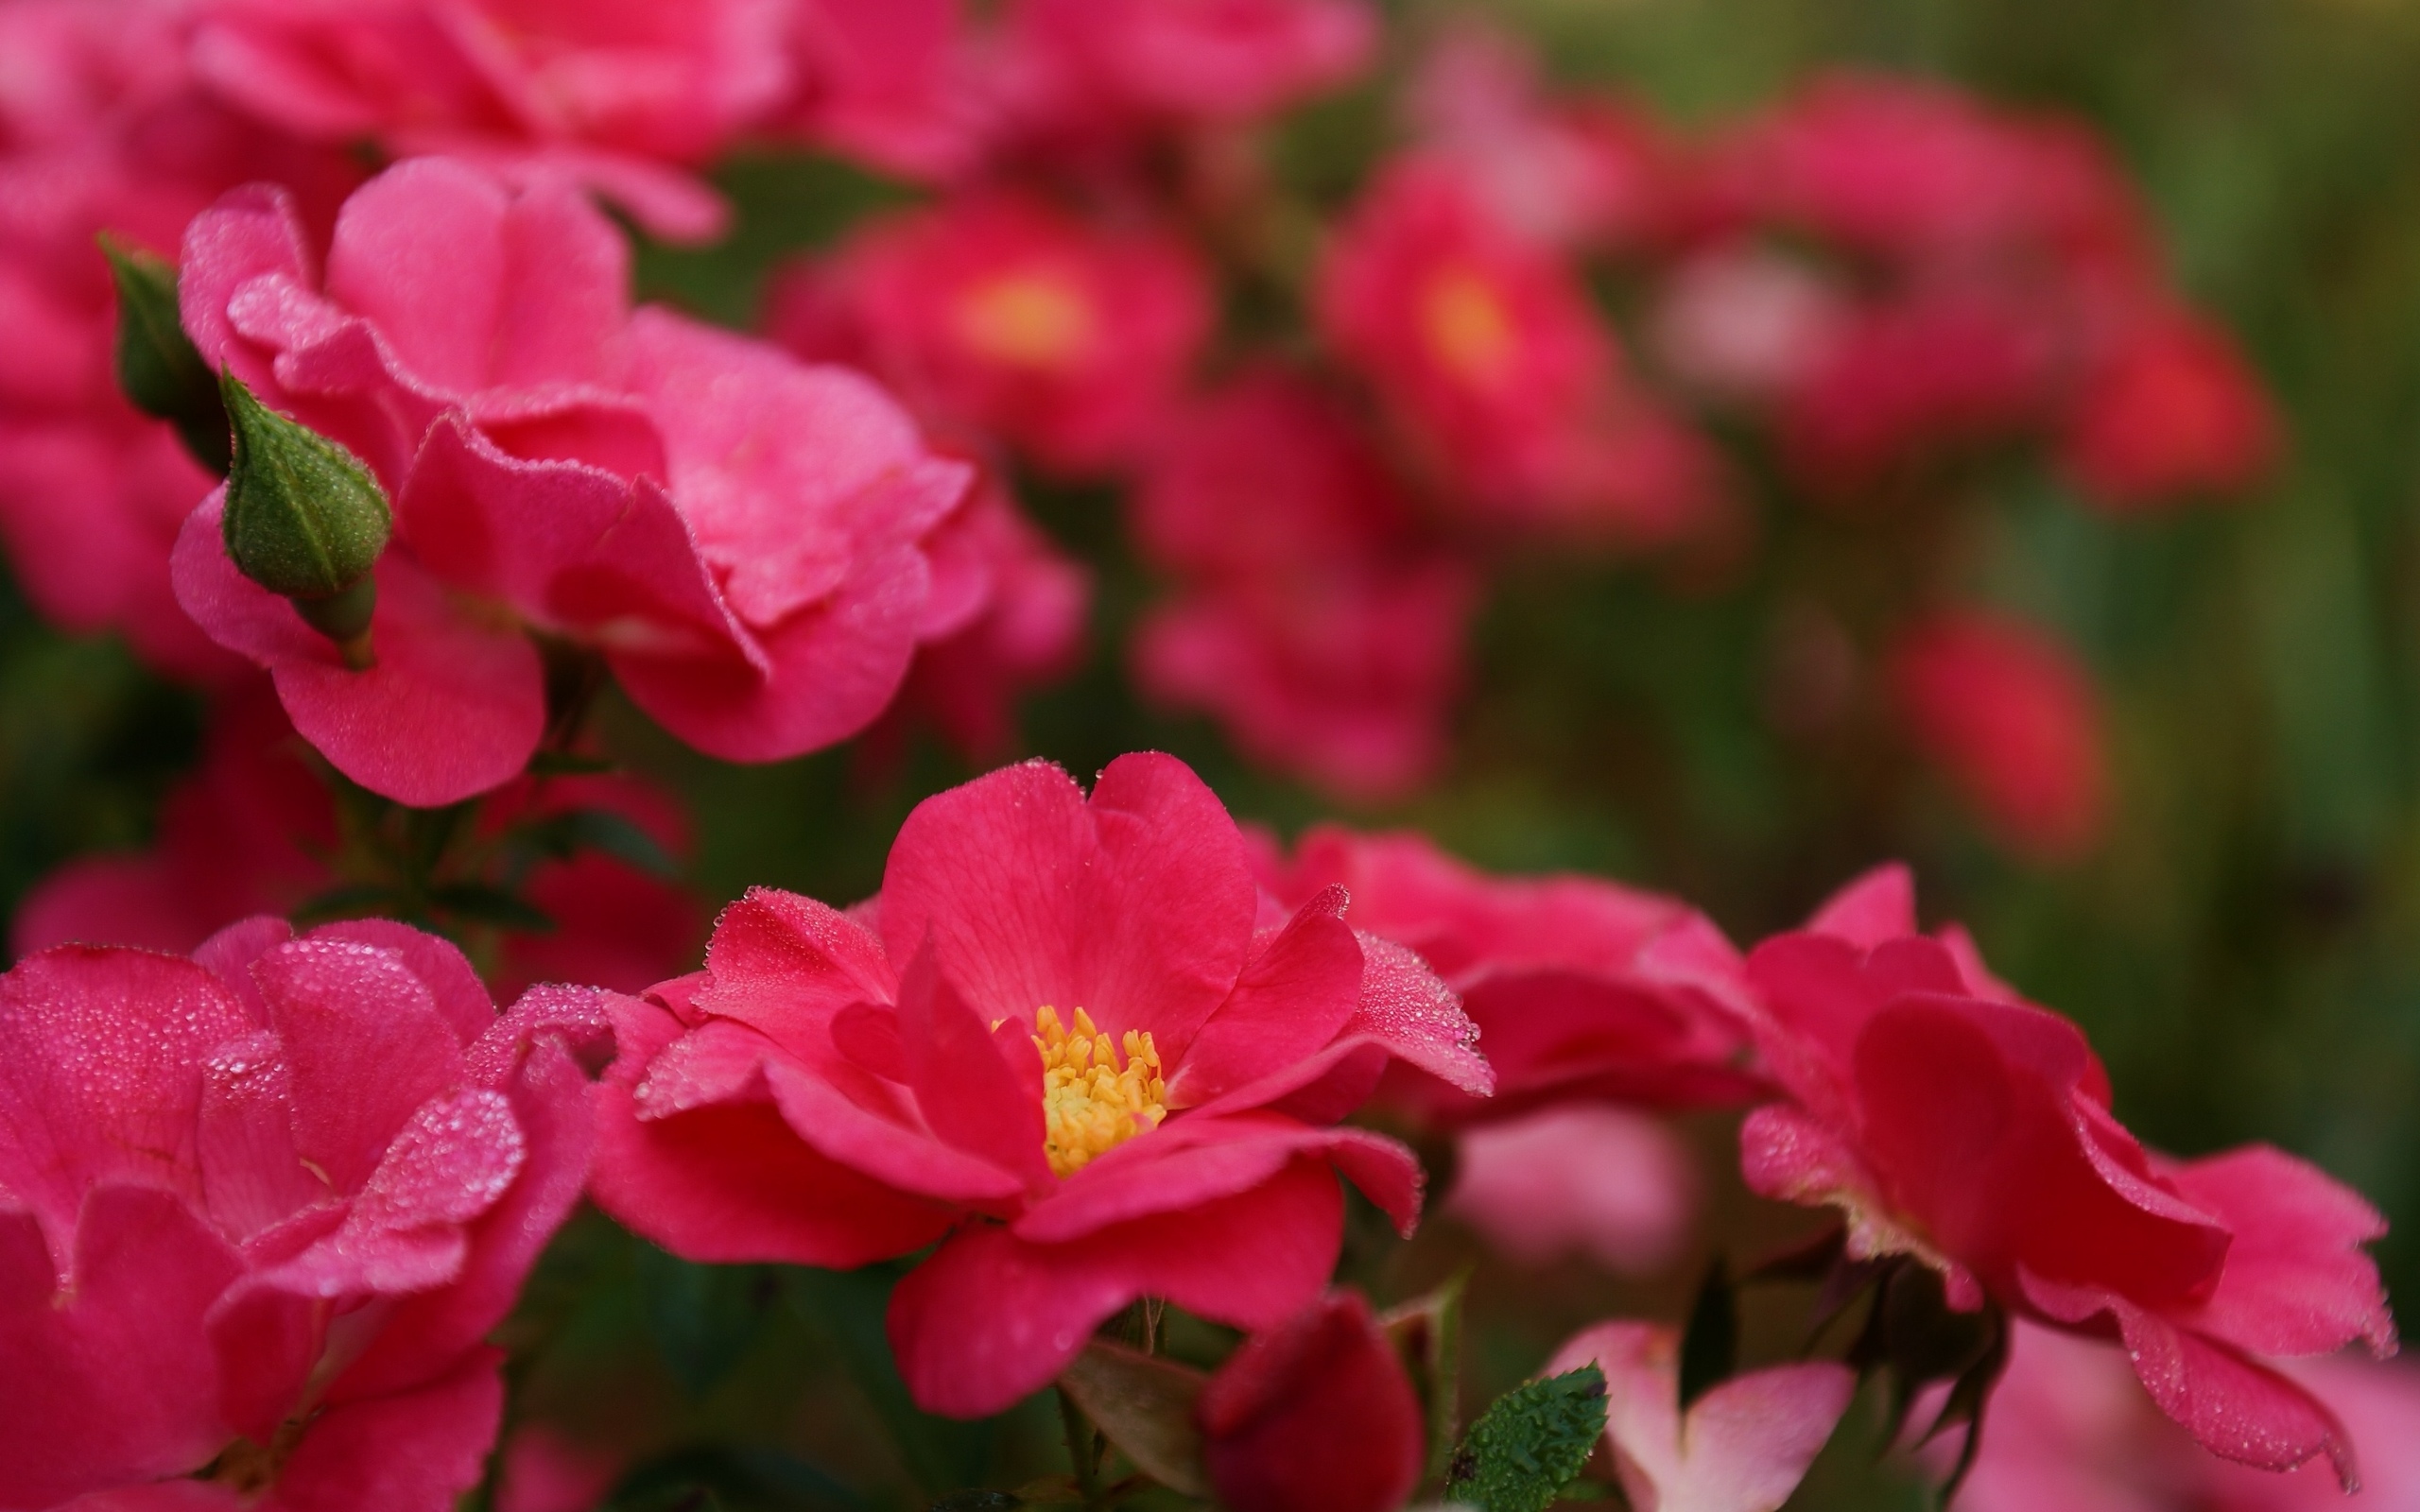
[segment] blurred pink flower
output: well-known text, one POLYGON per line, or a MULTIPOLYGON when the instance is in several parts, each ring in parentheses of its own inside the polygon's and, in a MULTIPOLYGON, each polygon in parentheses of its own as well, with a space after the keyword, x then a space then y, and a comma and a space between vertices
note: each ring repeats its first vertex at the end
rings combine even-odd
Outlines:
POLYGON ((1128 458, 1167 416, 1208 333, 1212 309, 1208 277, 1186 244, 1155 231, 1088 224, 1036 196, 994 189, 873 222, 856 233, 829 265, 800 268, 776 297, 770 323, 774 338, 810 359, 858 362, 892 386, 927 420, 1008 441, 1060 472, 1093 472, 1128 458))
POLYGON ((638 705, 689 744, 724 760, 780 760, 859 731, 890 702, 908 670, 931 584, 925 541, 962 500, 970 471, 929 453, 904 411, 869 381, 652 308, 628 312, 628 247, 583 198, 557 183, 516 192, 469 165, 432 158, 390 169, 347 201, 320 281, 291 211, 274 195, 238 191, 189 231, 182 292, 186 323, 209 361, 226 364, 268 402, 349 446, 381 476, 393 502, 396 538, 378 566, 377 666, 351 672, 285 603, 237 575, 220 544, 216 495, 188 520, 174 558, 179 598, 216 640, 269 668, 299 731, 355 782, 410 804, 450 803, 517 774, 537 744, 545 710, 532 627, 593 646, 638 705))
POLYGON ((2067 649, 2042 630, 2011 618, 1971 610, 1948 610, 1903 628, 1888 661, 1892 696, 1916 747, 1944 768, 1994 835, 2018 854, 2051 862, 2072 859, 2097 845, 2108 821, 2110 782, 2099 698, 2089 673, 2067 649))
POLYGON ((1802 261, 1749 244, 1728 244, 1698 252, 1677 266, 1658 296, 1650 333, 1661 362, 1683 383, 1712 399, 1755 404, 1770 403, 1801 390, 1825 367, 1853 313, 1846 296, 1802 261))
POLYGON ((1317 1299, 1290 1317, 1246 1339, 1206 1382, 1195 1408, 1208 1474, 1222 1505, 1243 1512, 1398 1512, 1418 1483, 1426 1457, 1427 1428, 1425 1412, 1396 1348, 1357 1292, 1338 1290, 1317 1299))
POLYGON ((819 146, 890 172, 918 179, 946 179, 965 170, 984 148, 992 124, 984 77, 965 30, 959 0, 795 0, 793 44, 798 96, 786 113, 795 130, 819 146))
POLYGON ((1150 458, 1133 499, 1133 528, 1144 558, 1177 579, 1177 596, 1152 610, 1138 629, 1131 652, 1138 682, 1155 701, 1214 713, 1247 755, 1354 798, 1381 799, 1408 792, 1442 763, 1448 712, 1463 682, 1465 627, 1478 593, 1476 570, 1426 537, 1413 507, 1344 404, 1312 382, 1284 369, 1255 367, 1177 414, 1150 458))
POLYGON ((2238 493, 2256 483, 2274 465, 2282 445, 2281 423, 2264 388, 2225 330, 2185 310, 2154 310, 2124 320, 2090 364, 2072 400, 2061 454, 2066 471, 2089 500, 2112 513, 2145 512, 2200 498, 2238 493))
POLYGON ((291 183, 310 214, 322 219, 358 172, 340 152, 288 144, 211 102, 182 64, 184 7, 174 0, 18 0, 0 13, 0 532, 20 583, 42 615, 72 632, 121 631, 146 662, 177 677, 220 676, 240 665, 197 631, 171 593, 166 560, 179 525, 214 480, 188 457, 169 426, 142 416, 119 394, 112 360, 116 301, 95 235, 106 232, 139 249, 173 254, 183 224, 230 186, 261 177, 291 183))
POLYGON ((1781 1366, 1739 1374, 1711 1388, 1684 1413, 1679 1408, 1679 1333, 1669 1327, 1635 1322, 1604 1322, 1584 1330, 1561 1348, 1541 1374, 1552 1376, 1596 1363, 1607 1377, 1607 1442, 1616 1476, 1630 1505, 1651 1512, 1777 1512, 1795 1490, 1853 1398, 1857 1378, 1846 1366, 1826 1362, 1781 1366))
POLYGON ((2352 1447, 2323 1401, 2263 1358, 2328 1354, 2358 1338, 2391 1352, 2395 1333, 2375 1265, 2360 1246, 2384 1233, 2384 1221, 2362 1199, 2312 1166, 2263 1144, 2185 1161, 2147 1152, 2113 1117, 2107 1075, 2076 1026, 1991 978, 1963 931, 1919 936, 1906 869, 1887 867, 1850 885, 1804 929, 1764 941, 1748 960, 1762 1010, 1757 1038, 1787 1099, 1753 1112, 1741 1133, 1743 1173, 1761 1195, 1842 1211, 1851 1257, 1908 1256, 1941 1274, 1951 1307, 1971 1312, 1988 1299, 2034 1321, 2123 1340, 2135 1372, 2154 1401, 2213 1453, 2274 1471, 2326 1454, 2349 1485, 2352 1447))
POLYGON ((794 85, 787 44, 793 0, 690 0, 677 7, 640 0, 199 0, 194 65, 223 96, 273 127, 305 140, 343 144, 369 138, 398 157, 435 152, 481 161, 507 177, 571 176, 616 201, 660 235, 702 240, 720 233, 729 215, 718 196, 686 172, 719 153, 786 103, 794 85))
MULTIPOLYGON (((34 885, 11 921, 10 947, 21 956, 59 944, 127 945, 183 954, 213 934, 249 915, 291 913, 341 882, 337 806, 265 685, 245 683, 216 710, 202 767, 165 798, 155 845, 143 853, 91 856, 70 863, 34 885)), ((554 921, 548 932, 509 931, 499 942, 487 980, 500 996, 511 997, 543 980, 639 991, 690 957, 704 928, 698 901, 681 886, 622 856, 586 848, 568 857, 535 856, 518 882, 523 898, 554 921)), ((592 811, 633 826, 671 858, 688 850, 686 820, 669 795, 626 776, 581 775, 521 781, 496 794, 478 817, 482 839, 497 840, 510 826, 592 811)))
POLYGON ((1538 1266, 1575 1255, 1619 1274, 1644 1275, 1661 1271, 1681 1258, 1700 1204, 1699 1182, 1685 1144, 1660 1120, 1617 1107, 1575 1104, 1469 1127, 1458 1138, 1458 1176, 1443 1211, 1478 1230, 1492 1246, 1521 1264, 1538 1266))
POLYGON ((1443 1122, 1492 1119, 1578 1099, 1683 1107, 1737 1103, 1758 1095, 1766 1085, 1751 1064, 1740 994, 1746 990, 1740 957, 1715 924, 1679 900, 1578 874, 1497 877, 1472 868, 1410 831, 1368 835, 1321 825, 1302 836, 1290 860, 1265 846, 1258 856, 1262 885, 1278 906, 1293 906, 1325 887, 1340 886, 1352 897, 1355 926, 1409 948, 1456 990, 1479 1031, 1496 1078, 1495 1096, 1482 1103, 1419 1077, 1396 1077, 1388 1095, 1443 1122))
POLYGON ((512 1432, 504 1447, 493 1503, 496 1512, 593 1512, 604 1503, 621 1475, 625 1456, 568 1439, 544 1424, 534 1423, 512 1432))
POLYGON ((1374 59, 1378 38, 1378 14, 1365 0, 1013 0, 1007 12, 1005 43, 1012 105, 1028 128, 1051 133, 1154 125, 1235 125, 1253 121, 1353 79, 1374 59))
POLYGON ((215 936, 194 958, 70 946, 30 956, 0 980, 0 1503, 15 1507, 282 1509, 341 1505, 372 1512, 442 1512, 478 1481, 501 1412, 500 1353, 481 1342, 509 1310, 536 1254, 579 1198, 592 1138, 589 1084, 572 1055, 604 1033, 602 994, 563 988, 533 992, 502 1018, 460 954, 445 942, 385 920, 331 926, 297 939, 281 920, 259 918, 215 936))
POLYGON ((1407 1149, 1377 1135, 1331 1125, 1363 1100, 1389 1060, 1401 1056, 1480 1091, 1489 1076, 1454 999, 1408 954, 1341 924, 1342 894, 1325 894, 1279 928, 1261 930, 1241 836, 1214 796, 1172 757, 1136 754, 1111 764, 1088 798, 1061 769, 1037 762, 1008 768, 925 801, 901 828, 878 899, 846 915, 799 896, 758 888, 722 916, 701 973, 666 983, 619 1011, 619 1057, 607 1079, 596 1198, 636 1231, 691 1259, 849 1266, 940 1245, 893 1294, 889 1331, 907 1385, 925 1409, 961 1417, 996 1413, 1056 1377, 1103 1319, 1146 1294, 1236 1327, 1275 1326, 1322 1293, 1341 1243, 1340 1172, 1408 1228, 1418 1211, 1420 1169, 1407 1149))
POLYGON ((1709 449, 1625 378, 1614 338, 1574 269, 1553 249, 1509 223, 1459 165, 1433 155, 1404 157, 1384 169, 1333 234, 1319 268, 1315 297, 1318 329, 1338 355, 1374 386, 1404 445, 1434 472, 1451 507, 1479 521, 1582 541, 1651 546, 1697 533, 1721 517, 1709 449))
MULTIPOLYGON (((2053 1506, 2065 1512, 2316 1512, 2348 1504, 2336 1477, 2317 1464, 2281 1474, 2232 1465, 2202 1453, 2185 1432, 2152 1409, 2134 1383, 2124 1352, 2109 1344, 2021 1323, 2014 1329, 2010 1364, 1992 1398, 1979 1453, 1959 1502, 1969 1512, 2034 1512, 2053 1506)), ((2350 1505, 2386 1509, 2420 1505, 2420 1377, 2407 1367, 2339 1357, 2295 1364, 2290 1372, 2329 1406, 2360 1449, 2361 1489, 2350 1505)))

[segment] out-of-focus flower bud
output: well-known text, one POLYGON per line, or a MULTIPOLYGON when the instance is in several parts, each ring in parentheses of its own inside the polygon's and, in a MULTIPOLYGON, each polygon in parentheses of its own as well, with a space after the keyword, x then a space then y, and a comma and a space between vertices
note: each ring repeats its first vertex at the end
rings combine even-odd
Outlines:
POLYGON ((130 402, 144 413, 173 423, 186 449, 206 468, 223 474, 231 463, 231 442, 226 412, 216 381, 180 321, 176 266, 153 253, 126 246, 106 235, 99 240, 115 282, 119 311, 114 360, 118 383, 130 402))
POLYGON ((391 517, 386 495, 360 461, 340 445, 262 405, 242 382, 230 375, 220 385, 233 439, 221 530, 229 557, 246 577, 291 600, 305 622, 339 644, 348 665, 359 671, 372 663, 369 631, 377 595, 372 572, 390 534, 391 517))
POLYGON ((1421 1477, 1426 1432, 1421 1406, 1401 1360, 1357 1293, 1336 1291, 1283 1324, 1248 1339, 1207 1383, 1196 1406, 1206 1467, 1220 1502, 1235 1512, 1392 1512, 1407 1501, 1421 1477))

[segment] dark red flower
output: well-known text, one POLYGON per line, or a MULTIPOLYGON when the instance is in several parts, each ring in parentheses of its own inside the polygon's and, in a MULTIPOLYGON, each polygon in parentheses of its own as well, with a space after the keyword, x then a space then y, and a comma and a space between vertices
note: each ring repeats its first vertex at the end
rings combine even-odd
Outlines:
POLYGON ((1406 1502, 1420 1477, 1425 1456, 1426 1417, 1402 1361, 1358 1293, 1341 1290, 1320 1298, 1283 1323, 1248 1338, 1207 1382, 1196 1405, 1207 1469, 1221 1503, 1235 1512, 1392 1512, 1406 1502))

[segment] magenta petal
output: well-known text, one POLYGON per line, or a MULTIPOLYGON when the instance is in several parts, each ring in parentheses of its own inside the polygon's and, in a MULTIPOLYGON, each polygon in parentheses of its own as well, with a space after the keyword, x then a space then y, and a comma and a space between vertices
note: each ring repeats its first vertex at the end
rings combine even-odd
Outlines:
POLYGON ((249 1018, 215 976, 189 962, 137 951, 70 946, 30 956, 0 980, 0 1195, 32 1209, 61 1264, 74 1248, 73 1233, 87 1192, 98 1182, 124 1181, 164 1188, 199 1204, 202 1178, 193 1132, 201 1088, 197 1066, 214 1046, 251 1031, 249 1018))
POLYGON ((906 1195, 821 1156, 803 1143, 769 1104, 727 1105, 643 1122, 630 1091, 650 1060, 680 1034, 680 1024, 667 1011, 623 998, 616 1005, 617 1060, 597 1092, 597 1146, 590 1191, 598 1204, 631 1229, 687 1258, 709 1262, 769 1262, 849 1267, 912 1251, 944 1233, 953 1215, 949 1208, 906 1195))
POLYGON ((2192 1318, 2192 1328, 2260 1355, 2326 1354, 2360 1338, 2381 1355, 2394 1349, 2394 1325, 2376 1263, 2360 1246, 2386 1235, 2386 1221, 2376 1209, 2311 1165, 2266 1145, 2257 1144, 2173 1167, 2167 1173, 2190 1202, 2225 1224, 2231 1237, 2217 1290, 2192 1318))
POLYGON ((313 931, 310 938, 346 940, 377 948, 396 956, 428 989, 440 1014, 467 1048, 497 1022, 495 1003, 462 952, 448 940, 390 919, 368 919, 332 923, 313 931))
POLYGON ((479 1349, 469 1351, 451 1373, 421 1389, 333 1406, 312 1421, 259 1510, 263 1512, 444 1512, 478 1483, 498 1432, 503 1405, 500 1350, 479 1349))
POLYGON ((437 157, 402 163, 354 191, 339 212, 328 259, 326 287, 331 298, 374 323, 413 375, 449 389, 463 391, 483 387, 498 339, 507 255, 503 230, 509 197, 496 180, 463 164, 437 157))
POLYGON ((1258 1189, 1203 1204, 1191 1211, 1102 1231, 1082 1245, 1104 1245, 1119 1254, 1135 1278, 1133 1295, 1153 1295, 1204 1317, 1244 1329, 1272 1328, 1320 1296, 1335 1268, 1342 1239, 1343 1194, 1326 1160, 1299 1160, 1258 1189))
POLYGON ((925 1412, 970 1418, 1000 1412, 1053 1380, 1088 1342, 1095 1329, 1135 1296, 1122 1266, 1091 1246, 1063 1250, 1024 1244, 999 1226, 980 1222, 961 1229, 897 1285, 888 1312, 888 1335, 909 1393, 925 1412))
POLYGON ((1177 1108, 1206 1103, 1227 1091, 1292 1064, 1325 1046, 1355 1012, 1363 975, 1363 954, 1352 930, 1340 918, 1346 899, 1342 887, 1329 887, 1311 901, 1245 965, 1234 990, 1194 1036, 1169 1086, 1169 1102, 1177 1108))
POLYGON ((990 1211, 1016 1206, 1036 1180, 1030 1173, 1006 1167, 905 1125, 851 1099, 835 1082, 777 1059, 767 1062, 764 1076, 784 1120, 797 1135, 822 1155, 899 1192, 990 1211))
POLYGON ((180 260, 179 287, 182 323, 211 368, 228 368, 258 390, 269 377, 266 365, 229 323, 228 307, 238 290, 263 275, 285 273, 298 284, 311 284, 313 263, 289 195, 273 187, 255 185, 235 189, 193 220, 185 231, 180 260))
POLYGON ((216 1363, 201 1332, 202 1314, 240 1270, 238 1258, 194 1212, 166 1192, 103 1185, 82 1206, 69 1276, 57 1275, 39 1228, 29 1217, 0 1210, 0 1505, 44 1509, 93 1488, 188 1471, 206 1462, 230 1435, 216 1412, 216 1363))
POLYGON ((718 918, 705 958, 712 984, 697 999, 704 1010, 752 1026, 792 1053, 813 1058, 819 1031, 828 1032, 834 1015, 854 1005, 891 1001, 894 976, 878 937, 861 923, 816 901, 775 889, 752 888, 718 918))
POLYGON ((295 1146, 290 1074, 274 1034, 263 1030, 221 1044, 203 1063, 198 1138, 204 1191, 213 1218, 227 1235, 240 1244, 334 1193, 305 1167, 295 1146))
POLYGON ((902 976, 896 1015, 910 1086, 927 1125, 951 1146, 1025 1177, 1029 1187, 1046 1191, 1054 1181, 1046 1156, 1041 1061, 1028 1036, 997 1037, 940 971, 929 941, 913 957, 902 976))
POLYGON ((2187 1429, 2204 1448, 2224 1458, 2270 1470, 2287 1470, 2325 1453, 2347 1492, 2359 1485, 2351 1442, 2330 1410, 2305 1387, 2227 1346, 2183 1330, 2123 1304, 2114 1307, 2135 1371, 2162 1411, 2187 1429))
POLYGON ((1876 868, 1847 884, 1830 897, 1806 925, 1806 932, 1841 939, 1862 950, 1917 934, 1913 876, 1903 863, 1890 863, 1876 868))
POLYGON ((1422 1173, 1415 1156, 1396 1141, 1364 1130, 1308 1127, 1262 1113, 1223 1120, 1184 1119, 1102 1157, 1068 1178, 1011 1226, 1019 1238, 1037 1244, 1067 1243, 1114 1224, 1184 1211, 1260 1186, 1302 1158, 1316 1156, 1331 1160, 1375 1202, 1407 1228, 1419 1211, 1422 1173))
POLYGON ((172 566, 180 603, 214 639, 268 667, 295 730, 348 776, 384 796, 419 807, 460 801, 518 774, 536 747, 544 718, 543 678, 536 651, 517 628, 496 627, 458 609, 438 584, 391 549, 377 567, 379 599, 372 628, 378 665, 359 673, 345 668, 333 643, 306 627, 289 604, 244 578, 228 559, 218 535, 223 490, 199 507, 180 534, 172 566))
POLYGON ((265 954, 251 968, 291 1069, 298 1149, 322 1170, 338 1194, 357 1191, 387 1156, 388 1146, 424 1103, 461 1080, 463 1065, 461 1043, 441 1014, 427 987, 392 954, 372 945, 314 936, 290 942, 265 954))
POLYGON ((631 507, 631 486, 596 468, 574 462, 527 461, 507 455, 458 412, 448 412, 429 427, 395 503, 398 535, 423 566, 462 591, 498 599, 533 620, 552 614, 557 578, 589 558, 631 507))

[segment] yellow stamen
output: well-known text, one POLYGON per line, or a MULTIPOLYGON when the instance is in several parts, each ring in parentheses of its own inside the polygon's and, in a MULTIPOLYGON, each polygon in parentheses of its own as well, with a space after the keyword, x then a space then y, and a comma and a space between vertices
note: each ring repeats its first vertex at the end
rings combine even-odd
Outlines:
POLYGON ((1001 363, 1036 368, 1060 368, 1078 360, 1096 339, 1099 320, 1092 303, 1070 280, 1043 271, 1024 271, 988 281, 967 293, 958 304, 957 324, 960 338, 974 351, 1001 363))
POLYGON ((1437 359, 1447 369, 1477 387, 1493 387, 1507 376, 1516 350, 1517 338, 1513 321, 1498 290, 1482 277, 1465 268, 1452 268, 1432 279, 1426 288, 1421 308, 1422 329, 1437 359))
POLYGON ((1045 1005, 1036 1012, 1034 1042, 1042 1057, 1045 1073, 1046 1154, 1054 1172, 1064 1178, 1108 1150, 1157 1125, 1166 1115, 1162 1061, 1150 1034, 1129 1030, 1123 1037, 1123 1054, 1080 1007, 1075 1010, 1072 1031, 1063 1026, 1054 1006, 1045 1005))

